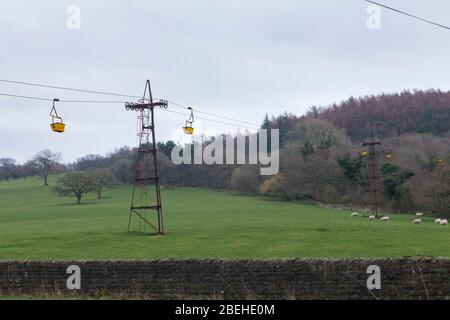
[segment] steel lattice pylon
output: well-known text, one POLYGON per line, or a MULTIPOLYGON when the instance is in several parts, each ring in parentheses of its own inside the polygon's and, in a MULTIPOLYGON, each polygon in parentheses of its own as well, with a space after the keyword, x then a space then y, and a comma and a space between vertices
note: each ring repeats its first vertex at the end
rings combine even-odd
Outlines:
POLYGON ((376 146, 381 144, 381 142, 375 140, 373 136, 372 136, 369 142, 363 142, 363 147, 368 147, 367 164, 367 180, 365 186, 365 192, 364 207, 369 209, 369 212, 375 213, 376 217, 380 216, 379 210, 380 208, 381 193, 379 181, 379 173, 376 150, 376 146))
POLYGON ((154 109, 156 107, 167 108, 167 101, 160 100, 154 103, 149 79, 146 82, 143 98, 137 103, 125 103, 125 109, 133 111, 138 111, 138 117, 139 127, 138 132, 139 144, 137 152, 136 168, 128 226, 128 232, 133 231, 142 232, 146 233, 149 227, 152 233, 160 234, 164 234, 160 185, 158 172, 157 153, 155 134, 154 109), (132 230, 133 217, 137 218, 138 222, 137 230, 132 230))

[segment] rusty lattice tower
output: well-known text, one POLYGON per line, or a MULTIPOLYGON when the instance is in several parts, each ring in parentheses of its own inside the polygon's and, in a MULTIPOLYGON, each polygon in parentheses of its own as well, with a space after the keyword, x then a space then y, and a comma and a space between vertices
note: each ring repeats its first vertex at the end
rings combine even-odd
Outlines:
POLYGON ((138 112, 138 124, 139 122, 138 135, 139 143, 135 167, 135 175, 128 226, 128 232, 132 231, 157 234, 164 234, 162 207, 158 169, 155 134, 154 107, 168 108, 167 101, 161 100, 154 103, 149 79, 146 82, 143 98, 136 103, 125 103, 125 109, 138 112))
POLYGON ((367 153, 367 177, 365 186, 364 207, 367 208, 370 213, 374 213, 378 217, 383 215, 380 212, 380 206, 381 194, 378 163, 377 159, 377 155, 376 146, 382 145, 380 141, 375 141, 373 135, 368 142, 364 141, 362 146, 368 148, 367 153))

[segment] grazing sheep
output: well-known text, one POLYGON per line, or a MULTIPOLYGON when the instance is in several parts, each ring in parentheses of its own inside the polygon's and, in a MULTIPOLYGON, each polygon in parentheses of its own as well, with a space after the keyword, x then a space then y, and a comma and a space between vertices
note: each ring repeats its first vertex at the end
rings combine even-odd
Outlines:
POLYGON ((422 219, 415 219, 415 221, 414 219, 412 223, 414 224, 418 224, 422 223, 422 219))
POLYGON ((448 225, 448 220, 444 219, 440 221, 440 224, 441 226, 448 225))
POLYGON ((351 218, 359 216, 358 215, 358 213, 357 212, 353 212, 352 214, 351 212, 351 218))
POLYGON ((421 213, 416 213, 416 217, 422 217, 424 214, 420 212, 421 213))
POLYGON ((370 215, 372 216, 369 216, 369 221, 371 221, 375 220, 376 217, 374 215, 370 215))
POLYGON ((434 223, 436 224, 440 224, 442 220, 443 219, 435 219, 434 223))
POLYGON ((387 216, 385 216, 381 218, 380 221, 386 222, 389 221, 389 217, 387 216))

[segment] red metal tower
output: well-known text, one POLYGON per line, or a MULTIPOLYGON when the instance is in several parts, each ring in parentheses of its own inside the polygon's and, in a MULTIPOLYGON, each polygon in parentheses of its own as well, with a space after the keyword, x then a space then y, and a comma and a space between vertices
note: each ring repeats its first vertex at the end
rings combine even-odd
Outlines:
POLYGON ((379 213, 380 206, 381 194, 379 180, 379 172, 377 159, 376 148, 377 145, 381 145, 381 142, 375 140, 373 136, 372 136, 369 142, 363 142, 363 147, 368 147, 367 156, 367 179, 365 187, 365 208, 368 208, 369 213, 373 213, 378 217, 383 215, 379 213))
POLYGON ((137 152, 137 156, 135 176, 132 197, 128 227, 128 232, 134 231, 147 233, 147 229, 150 228, 152 234, 164 234, 162 207, 160 188, 157 159, 157 150, 155 136, 154 107, 167 108, 168 104, 164 99, 154 103, 149 79, 146 82, 143 98, 136 103, 125 103, 125 110, 138 111, 138 117, 139 127, 138 132, 139 144, 137 152), (137 223, 133 224, 133 217, 137 217, 137 223))

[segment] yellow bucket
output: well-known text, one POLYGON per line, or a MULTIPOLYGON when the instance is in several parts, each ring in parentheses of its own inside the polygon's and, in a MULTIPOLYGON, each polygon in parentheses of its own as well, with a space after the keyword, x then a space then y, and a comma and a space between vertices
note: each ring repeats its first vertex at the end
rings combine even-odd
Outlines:
POLYGON ((65 124, 63 123, 53 123, 51 124, 50 125, 50 126, 53 132, 56 132, 61 133, 65 131, 65 124))
POLYGON ((185 133, 191 135, 193 134, 194 130, 194 128, 192 127, 183 127, 184 134, 185 133))

